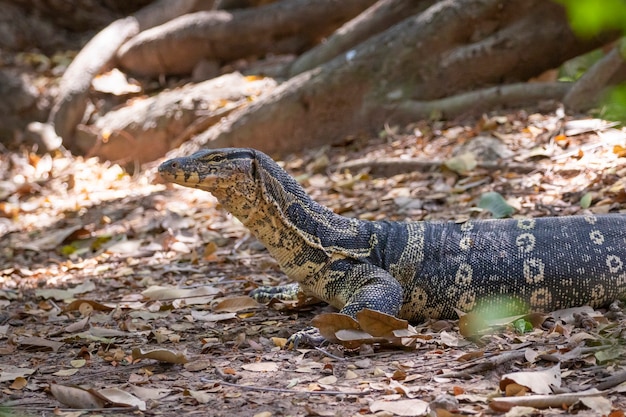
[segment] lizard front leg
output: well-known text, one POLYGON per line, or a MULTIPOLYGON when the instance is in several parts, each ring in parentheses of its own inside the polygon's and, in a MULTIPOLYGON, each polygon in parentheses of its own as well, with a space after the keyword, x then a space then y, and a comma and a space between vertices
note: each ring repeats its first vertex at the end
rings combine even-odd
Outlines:
MULTIPOLYGON (((394 316, 399 314, 403 301, 403 291, 399 282, 387 271, 374 265, 358 263, 346 269, 346 262, 340 261, 334 265, 311 286, 313 293, 335 305, 343 304, 340 313, 356 318, 356 314, 360 311, 367 308, 394 316)), ((317 345, 324 340, 315 327, 308 327, 292 335, 288 340, 288 345, 292 344, 295 348, 301 343, 317 345)))

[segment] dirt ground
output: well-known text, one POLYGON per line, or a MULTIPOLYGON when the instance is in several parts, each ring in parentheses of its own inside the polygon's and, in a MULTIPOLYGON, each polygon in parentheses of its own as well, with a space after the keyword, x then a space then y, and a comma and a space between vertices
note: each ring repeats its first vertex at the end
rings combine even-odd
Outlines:
MULTIPOLYGON (((528 320, 493 323, 480 335, 466 339, 459 331, 459 321, 435 321, 415 325, 420 336, 407 348, 363 344, 352 350, 333 344, 295 350, 280 349, 288 335, 309 325, 315 315, 333 310, 326 306, 259 305, 246 295, 255 286, 288 282, 264 248, 206 192, 161 184, 153 166, 131 177, 116 165, 59 154, 42 156, 23 150, 2 152, 0 162, 0 416, 103 415, 294 416, 488 415, 505 413, 511 406, 500 397, 525 398, 533 393, 544 395, 526 407, 516 407, 508 415, 524 416, 547 415, 625 415, 624 306, 616 304, 607 310, 576 309, 568 314, 545 315, 537 322, 528 320), (539 385, 548 379, 552 387, 545 393, 539 385)), ((514 216, 570 215, 590 211, 597 213, 626 212, 626 132, 602 121, 520 111, 457 123, 424 122, 409 126, 385 128, 377 138, 350 138, 340 147, 317 149, 284 158, 284 167, 302 183, 313 198, 341 214, 366 219, 456 220, 492 216, 476 204, 485 192, 497 191, 515 211, 514 216)))

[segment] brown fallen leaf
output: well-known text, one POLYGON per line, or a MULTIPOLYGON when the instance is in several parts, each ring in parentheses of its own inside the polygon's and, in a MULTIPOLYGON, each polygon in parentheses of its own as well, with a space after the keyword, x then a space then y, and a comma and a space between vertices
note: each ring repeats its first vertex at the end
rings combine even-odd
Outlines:
POLYGON ((525 371, 506 374, 502 377, 499 385, 501 390, 505 391, 509 384, 515 383, 528 388, 533 392, 539 394, 549 394, 553 392, 553 387, 559 388, 561 384, 561 376, 560 365, 558 364, 554 366, 554 367, 540 371, 525 371))
POLYGON ((32 375, 37 370, 28 368, 20 368, 10 365, 4 365, 0 364, 0 382, 13 381, 18 378, 24 377, 28 375, 32 375))
POLYGON ((357 313, 357 321, 363 331, 364 331, 375 337, 394 337, 394 331, 407 329, 408 325, 408 321, 396 318, 396 317, 370 309, 365 309, 357 313))
POLYGON ((151 300, 164 301, 168 300, 171 301, 184 299, 186 305, 208 304, 213 300, 215 296, 221 293, 218 289, 212 286, 206 286, 195 288, 189 288, 185 289, 173 287, 152 286, 141 293, 143 296, 151 300))
POLYGON ((211 402, 214 398, 214 394, 208 391, 185 390, 183 395, 190 396, 196 400, 199 404, 205 404, 211 402))
POLYGON ((237 312, 243 310, 251 309, 260 307, 260 305, 257 301, 252 298, 248 296, 242 296, 238 297, 234 297, 225 299, 221 301, 213 307, 213 311, 217 313, 228 312, 237 312))
POLYGON ((145 387, 134 385, 130 385, 129 390, 136 396, 144 401, 149 400, 157 400, 166 397, 171 391, 170 389, 162 388, 153 388, 145 387))
POLYGON ((257 362, 248 364, 241 365, 243 369, 253 372, 277 372, 279 368, 277 362, 257 362))
POLYGON ((420 416, 427 415, 428 409, 428 403, 418 399, 410 399, 406 400, 391 401, 377 400, 370 404, 370 411, 374 413, 381 411, 389 412, 399 416, 420 416))
POLYGON ((115 406, 122 406, 135 407, 141 411, 146 411, 146 403, 142 400, 127 392, 117 388, 108 388, 104 389, 95 390, 96 394, 104 398, 108 401, 115 406))
POLYGON ((64 312, 73 311, 79 311, 82 304, 87 304, 91 306, 93 310, 99 311, 103 311, 107 312, 113 310, 113 307, 106 306, 93 300, 78 299, 73 301, 69 304, 63 309, 64 312))
POLYGON ((134 360, 139 359, 153 359, 161 362, 179 364, 184 364, 188 362, 188 360, 185 354, 180 352, 176 352, 166 349, 157 349, 148 351, 144 351, 139 348, 134 348, 132 351, 132 356, 134 360))
POLYGON ((28 382, 27 382, 26 378, 19 376, 21 377, 17 377, 9 387, 10 389, 17 390, 21 390, 26 387, 28 382))
POLYGON ((18 243, 17 242, 16 247, 37 252, 48 250, 53 250, 58 247, 76 232, 85 230, 81 224, 67 227, 63 229, 59 229, 55 231, 48 231, 44 233, 44 235, 34 240, 18 243))
POLYGON ((203 312, 192 310, 191 313, 191 317, 193 320, 200 321, 214 322, 228 320, 233 319, 237 317, 236 313, 219 313, 203 312))
POLYGON ((50 386, 50 391, 54 398, 63 404, 72 408, 83 409, 95 409, 102 408, 106 405, 106 401, 88 390, 82 388, 51 383, 50 386))
POLYGON ((55 352, 62 346, 64 345, 64 343, 51 340, 39 337, 23 337, 17 339, 17 344, 21 347, 31 350, 38 350, 42 351, 51 350, 55 352))
POLYGON ((89 323, 91 317, 89 316, 85 316, 80 320, 67 326, 63 329, 64 332, 69 333, 73 333, 81 331, 87 327, 89 323))
POLYGON ((37 297, 41 297, 45 299, 50 299, 50 298, 61 301, 71 299, 77 294, 80 294, 92 291, 96 289, 95 284, 91 281, 86 281, 74 287, 65 290, 53 288, 51 289, 37 289, 35 293, 37 297))
POLYGON ((360 327, 356 320, 347 315, 339 313, 327 313, 321 314, 313 318, 312 325, 319 329, 321 335, 327 340, 336 343, 340 342, 336 335, 336 332, 342 330, 360 330, 360 327))

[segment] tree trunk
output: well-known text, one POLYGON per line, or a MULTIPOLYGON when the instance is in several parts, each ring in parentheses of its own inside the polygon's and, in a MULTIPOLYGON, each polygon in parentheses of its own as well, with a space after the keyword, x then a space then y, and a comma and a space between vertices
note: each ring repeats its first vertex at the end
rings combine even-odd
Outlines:
POLYGON ((601 45, 609 38, 580 41, 570 31, 562 6, 540 0, 509 2, 497 0, 469 0, 463 1, 443 0, 418 15, 411 17, 363 43, 348 56, 340 56, 325 64, 291 79, 268 96, 257 101, 245 109, 235 112, 221 124, 206 131, 181 149, 180 153, 187 153, 202 147, 254 147, 270 153, 283 153, 298 150, 303 146, 317 146, 339 141, 346 135, 379 128, 386 122, 407 122, 410 115, 404 110, 395 115, 393 109, 413 100, 428 101, 479 88, 510 82, 523 81, 546 70, 557 66, 567 59, 601 45))
POLYGON ((409 16, 417 14, 431 6, 436 0, 407 1, 403 0, 380 0, 355 18, 348 22, 336 31, 325 41, 300 56, 292 65, 290 69, 290 76, 294 76, 329 61, 341 53, 349 50, 372 36, 385 30, 409 16))
POLYGON ((125 44, 118 53, 118 60, 122 67, 134 74, 153 77, 163 74, 186 74, 191 73, 195 65, 202 60, 228 61, 250 56, 262 56, 269 54, 301 53, 331 33, 342 24, 373 4, 375 0, 283 0, 269 5, 251 9, 236 10, 232 12, 216 10, 185 15, 140 34, 125 44))

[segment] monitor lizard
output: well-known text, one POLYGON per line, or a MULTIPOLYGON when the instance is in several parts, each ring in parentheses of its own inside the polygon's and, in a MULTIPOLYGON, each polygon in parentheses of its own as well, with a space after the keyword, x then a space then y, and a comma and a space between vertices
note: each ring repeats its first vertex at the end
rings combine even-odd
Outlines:
MULTIPOLYGON (((456 310, 471 311, 477 308, 501 307, 502 303, 533 311, 547 311, 585 305, 599 307, 626 297, 626 215, 619 214, 505 219, 469 220, 462 223, 418 221, 413 222, 369 221, 341 216, 312 200, 299 183, 266 154, 254 149, 227 148, 201 150, 189 156, 171 159, 160 165, 159 172, 166 181, 211 192, 224 208, 240 220, 266 247, 288 277, 296 283, 284 286, 256 288, 251 295, 262 301, 272 297, 289 298, 301 290, 326 302, 353 317, 362 309, 368 308, 418 323, 428 318, 457 318, 456 310)), ((290 340, 296 344, 305 341, 316 344, 323 340, 311 327, 293 335, 290 340)))

